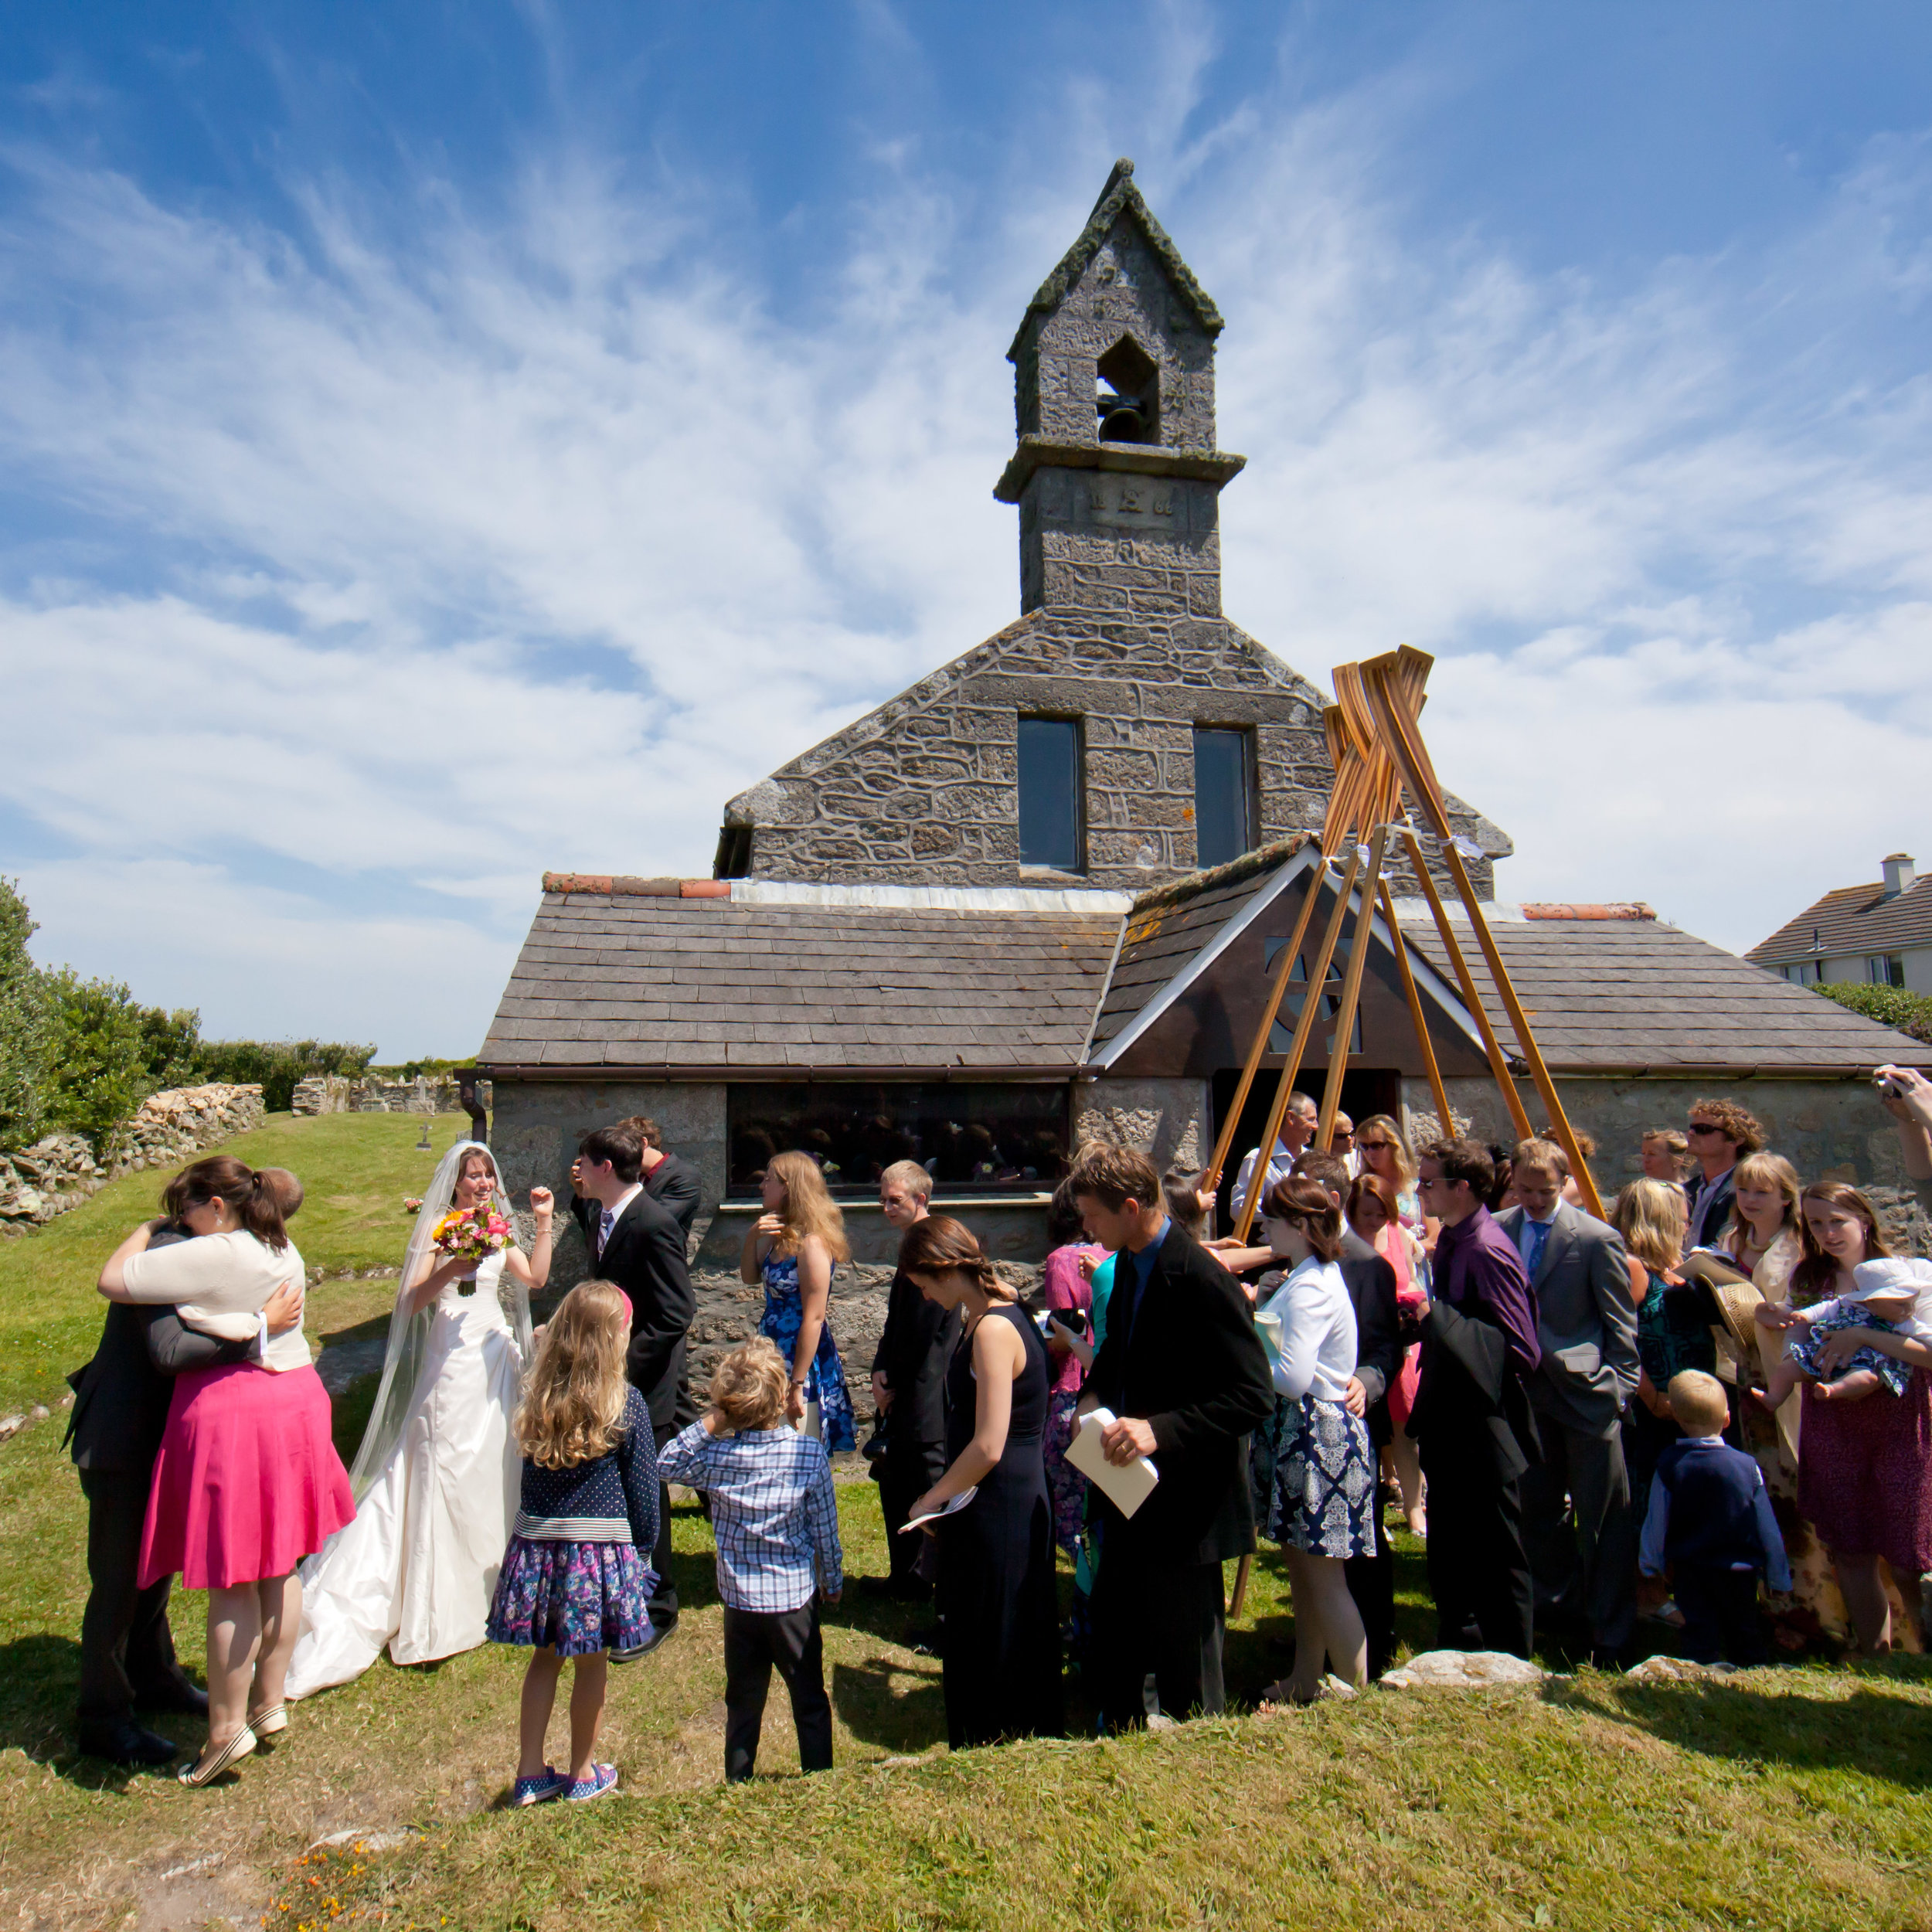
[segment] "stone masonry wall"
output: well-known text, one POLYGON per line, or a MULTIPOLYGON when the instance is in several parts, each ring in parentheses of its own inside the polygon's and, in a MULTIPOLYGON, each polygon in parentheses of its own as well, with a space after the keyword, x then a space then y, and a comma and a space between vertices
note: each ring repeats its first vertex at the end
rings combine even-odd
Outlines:
MULTIPOLYGON (((1136 892, 1196 870, 1192 733, 1196 724, 1247 726, 1256 732, 1260 844, 1320 825, 1332 777, 1321 726, 1322 694, 1236 627, 1217 617, 1144 618, 1056 608, 1027 617, 731 801, 726 822, 754 826, 751 871, 756 877, 849 883, 990 886, 1058 881, 1136 892), (1025 711, 1079 716, 1083 719, 1088 820, 1087 873, 1063 876, 1019 866, 1017 722, 1025 711)), ((1493 858, 1513 849, 1505 834, 1459 800, 1451 801, 1457 828, 1493 858)), ((1479 892, 1493 892, 1493 870, 1488 858, 1469 866, 1479 892)), ((1392 876, 1397 893, 1420 889, 1403 869, 1392 876)))
POLYGON ((1063 444, 1097 441, 1097 363, 1125 335, 1160 368, 1157 441, 1164 447, 1196 451, 1212 451, 1216 444, 1214 343, 1192 305, 1175 286, 1131 217, 1118 218, 1073 286, 1052 312, 1031 311, 1014 345, 1017 430, 1021 436, 1039 435, 1063 444))
POLYGON ((1213 1146, 1208 1084, 1199 1080, 1125 1080, 1103 1078, 1075 1088, 1075 1145, 1094 1139, 1143 1149, 1163 1174, 1172 1166, 1197 1170, 1206 1165, 1213 1146))
MULTIPOLYGON (((463 1111, 458 1084, 452 1077, 419 1076, 413 1080, 387 1080, 376 1077, 352 1078, 334 1075, 311 1075, 295 1083, 291 1108, 296 1115, 314 1116, 353 1112, 387 1111, 436 1115, 463 1111)), ((492 1104, 490 1082, 478 1083, 478 1101, 487 1111, 492 1104)))
POLYGON ((70 1133, 47 1136, 29 1148, 0 1158, 0 1233, 12 1233, 43 1224, 81 1203, 110 1180, 131 1172, 182 1165, 200 1153, 264 1124, 263 1088, 258 1084, 211 1083, 192 1088, 165 1090, 150 1096, 98 1157, 85 1138, 70 1133))
MULTIPOLYGON (((1755 1080, 1729 1084, 1709 1080, 1558 1079, 1558 1089, 1573 1126, 1596 1139, 1591 1172, 1606 1202, 1620 1187, 1640 1175, 1641 1137, 1648 1128, 1683 1125, 1692 1106, 1702 1098, 1728 1098, 1748 1110, 1767 1128, 1770 1149, 1790 1160, 1804 1182, 1823 1179, 1849 1182, 1866 1192, 1901 1253, 1932 1254, 1932 1226, 1917 1190, 1905 1174, 1893 1126, 1867 1081, 1755 1080)), ((1479 1141, 1508 1143, 1515 1138, 1506 1109, 1492 1082, 1468 1078, 1446 1082, 1451 1107, 1479 1141)), ((1434 1121, 1433 1105, 1426 1081, 1404 1081, 1404 1107, 1413 1124, 1434 1121)), ((1532 1086, 1526 1080, 1519 1089, 1532 1125, 1542 1125, 1546 1115, 1532 1086)))

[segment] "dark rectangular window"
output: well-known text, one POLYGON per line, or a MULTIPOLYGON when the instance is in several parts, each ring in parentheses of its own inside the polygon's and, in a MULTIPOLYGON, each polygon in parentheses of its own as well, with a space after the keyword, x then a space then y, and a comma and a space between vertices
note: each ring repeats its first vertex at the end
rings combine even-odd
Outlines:
POLYGON ((1084 866, 1081 733, 1078 719, 1022 716, 1018 722, 1018 777, 1020 863, 1078 872, 1084 866))
POLYGON ((842 1082, 734 1085, 726 1089, 730 1198, 752 1197, 773 1155, 795 1149, 812 1155, 835 1196, 874 1197, 883 1168, 900 1159, 917 1160, 947 1193, 1049 1192, 1067 1171, 1069 1089, 1053 1083, 902 1083, 842 1082))
POLYGON ((1198 865, 1203 869, 1228 862, 1250 849, 1253 845, 1251 738, 1247 730, 1197 726, 1193 732, 1196 821, 1198 865))

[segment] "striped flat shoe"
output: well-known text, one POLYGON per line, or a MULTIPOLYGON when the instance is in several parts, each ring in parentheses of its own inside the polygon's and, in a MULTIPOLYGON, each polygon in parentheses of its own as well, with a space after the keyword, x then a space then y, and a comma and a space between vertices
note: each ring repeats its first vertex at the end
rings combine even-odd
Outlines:
POLYGON ((206 1757, 177 1773, 179 1781, 189 1787, 205 1787, 256 1749, 257 1740, 253 1730, 246 1726, 212 1757, 206 1757))
POLYGON ((287 1731, 289 1723, 285 1703, 278 1703, 249 1717, 248 1724, 259 1741, 269 1739, 287 1731))

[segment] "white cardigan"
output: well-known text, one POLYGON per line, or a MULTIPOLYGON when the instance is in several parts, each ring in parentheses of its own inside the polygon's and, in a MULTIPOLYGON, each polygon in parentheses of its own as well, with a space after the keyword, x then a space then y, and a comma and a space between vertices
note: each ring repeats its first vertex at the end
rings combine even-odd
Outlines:
MULTIPOLYGON (((124 1267, 124 1282, 129 1301, 147 1304, 175 1304, 184 1324, 223 1340, 246 1341, 258 1332, 260 1312, 282 1284, 305 1281, 304 1262, 291 1243, 277 1253, 245 1230, 195 1237, 132 1255, 124 1267)), ((308 1367, 311 1362, 308 1346, 300 1325, 266 1341, 260 1366, 277 1372, 308 1367)))
POLYGON ((1279 1393, 1296 1401, 1305 1395, 1329 1403, 1342 1402, 1356 1366, 1358 1338, 1353 1306, 1338 1266, 1311 1257, 1288 1274, 1262 1310, 1280 1322, 1281 1343, 1272 1365, 1274 1384, 1279 1393))

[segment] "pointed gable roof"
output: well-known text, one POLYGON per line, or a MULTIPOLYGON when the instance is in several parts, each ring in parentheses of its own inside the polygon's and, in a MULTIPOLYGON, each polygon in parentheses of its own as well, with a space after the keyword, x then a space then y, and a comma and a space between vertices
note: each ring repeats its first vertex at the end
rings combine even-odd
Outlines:
POLYGON ((1020 338, 1035 316, 1056 310, 1087 267, 1117 220, 1124 215, 1131 217, 1156 256, 1175 290, 1188 304, 1206 332, 1213 338, 1224 328, 1224 318, 1148 206, 1133 179, 1134 162, 1124 156, 1116 162, 1080 234, 1032 298, 1007 359, 1016 360, 1020 338))
POLYGON ((1889 952, 1932 944, 1932 875, 1928 875, 1902 893, 1887 898, 1882 881, 1833 889, 1743 955, 1756 964, 1770 968, 1825 956, 1889 952))

